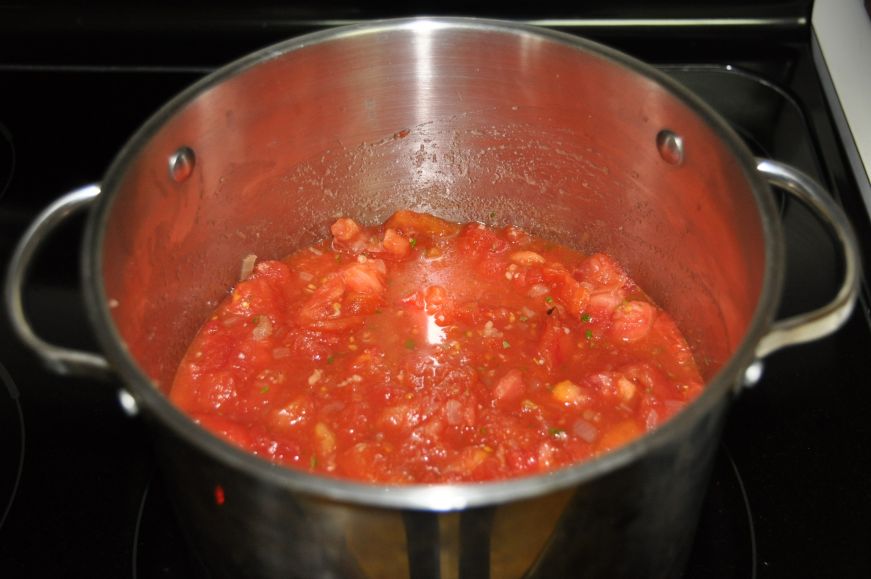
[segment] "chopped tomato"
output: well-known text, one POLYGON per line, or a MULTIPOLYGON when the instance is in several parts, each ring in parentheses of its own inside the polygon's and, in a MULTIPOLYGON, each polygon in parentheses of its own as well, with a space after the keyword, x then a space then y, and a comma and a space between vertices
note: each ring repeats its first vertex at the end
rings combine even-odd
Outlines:
POLYGON ((400 210, 381 226, 365 227, 345 216, 330 226, 331 237, 280 260, 260 260, 205 322, 181 362, 170 395, 173 402, 218 436, 275 463, 300 470, 367 482, 399 484, 495 480, 556 470, 613 450, 667 421, 700 393, 704 385, 689 348, 673 319, 654 304, 611 257, 600 253, 589 256, 535 237, 515 227, 493 228, 477 223, 459 225, 425 214, 400 210))

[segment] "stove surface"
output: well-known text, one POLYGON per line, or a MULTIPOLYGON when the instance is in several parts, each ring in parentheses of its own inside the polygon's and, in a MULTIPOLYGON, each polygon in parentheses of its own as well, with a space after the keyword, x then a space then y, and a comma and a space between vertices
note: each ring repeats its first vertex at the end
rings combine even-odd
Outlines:
MULTIPOLYGON (((763 379, 736 399, 719 453, 686 576, 692 578, 871 577, 871 532, 865 522, 871 518, 871 495, 868 491, 871 392, 866 385, 871 347, 866 286, 862 300, 844 329, 827 339, 775 353, 766 359, 763 379)), ((198 562, 190 560, 155 466, 143 423, 125 416, 116 399, 121 383, 59 377, 44 369, 12 335, 5 310, 0 312, 0 505, 0 572, 1 576, 188 577, 199 573, 198 562)), ((46 30, 64 30, 71 51, 54 57, 39 53, 0 52, 0 264, 5 265, 15 243, 37 211, 64 192, 97 179, 129 135, 169 97, 226 60, 315 25, 276 26, 225 25, 226 43, 209 50, 214 28, 201 33, 177 23, 161 41, 143 25, 132 39, 119 40, 117 53, 98 43, 114 30, 108 24, 67 28, 56 22, 46 30), (164 42, 150 57, 140 45, 149 42, 164 42), (203 43, 189 53, 179 50, 188 31, 188 44, 203 43)), ((799 23, 692 30, 627 26, 571 28, 651 62, 695 91, 731 123, 756 154, 788 162, 817 178, 848 211, 868 256, 871 226, 827 109, 811 54, 807 32, 799 23)), ((31 274, 26 306, 39 333, 48 340, 87 349, 95 349, 77 287, 82 222, 80 218, 63 227, 47 246, 31 274)), ((833 239, 808 210, 776 193, 788 244, 788 269, 780 315, 804 311, 827 302, 840 283, 841 265, 833 239)), ((27 42, 35 43, 43 32, 35 30, 27 42)))

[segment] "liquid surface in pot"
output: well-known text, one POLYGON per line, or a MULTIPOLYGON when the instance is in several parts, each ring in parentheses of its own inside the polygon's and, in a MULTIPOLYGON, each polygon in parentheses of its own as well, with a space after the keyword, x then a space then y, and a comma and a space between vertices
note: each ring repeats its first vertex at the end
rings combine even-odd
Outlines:
POLYGON ((655 305, 612 258, 603 254, 588 255, 536 238, 515 227, 493 228, 478 223, 454 224, 426 214, 400 211, 380 226, 364 227, 345 217, 331 225, 332 237, 278 261, 243 260, 241 280, 199 331, 181 363, 170 398, 205 428, 264 458, 294 468, 363 481, 395 483, 485 481, 551 471, 601 454, 636 438, 665 421, 700 393, 703 383, 687 344, 670 316, 655 305))

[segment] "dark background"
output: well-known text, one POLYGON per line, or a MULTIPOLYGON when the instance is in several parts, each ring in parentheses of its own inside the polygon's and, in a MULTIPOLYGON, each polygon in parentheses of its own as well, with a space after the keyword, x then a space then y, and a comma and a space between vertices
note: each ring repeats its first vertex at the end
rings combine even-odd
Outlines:
MULTIPOLYGON (((256 0, 247 2, 156 2, 134 6, 116 2, 68 3, 52 2, 0 3, 0 265, 4 268, 16 240, 41 207, 73 188, 98 180, 115 153, 138 126, 172 95, 221 64, 288 37, 348 21, 417 14, 471 15, 532 20, 598 40, 659 66, 698 89, 764 153, 793 162, 819 179, 847 209, 866 249, 871 237, 871 227, 830 118, 812 56, 811 2, 720 1, 527 3, 517 10, 481 2, 322 2, 294 3, 256 0), (752 87, 736 95, 725 90, 736 83, 727 66, 750 74, 752 87), (711 77, 730 77, 722 88, 697 71, 709 67, 711 77)), ((833 337, 771 355, 762 382, 738 397, 728 425, 688 577, 871 577, 871 515, 868 370, 871 350, 867 302, 864 298, 846 327, 833 337)), ((55 377, 11 335, 4 309, 0 318, 0 408, 0 577, 185 577, 190 570, 173 547, 179 539, 160 493, 147 438, 139 420, 125 418, 115 399, 120 383, 55 377)), ((85 348, 94 347, 77 290, 81 220, 74 220, 49 243, 32 273, 27 305, 38 331, 50 340, 85 348)), ((827 300, 841 275, 838 257, 826 233, 796 207, 784 207, 790 260, 782 313, 806 310, 827 300)))

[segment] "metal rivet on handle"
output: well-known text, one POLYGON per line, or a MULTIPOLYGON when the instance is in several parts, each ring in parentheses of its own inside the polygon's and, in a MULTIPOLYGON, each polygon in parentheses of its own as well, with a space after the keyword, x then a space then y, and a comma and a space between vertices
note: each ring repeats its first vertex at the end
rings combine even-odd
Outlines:
POLYGON ((182 146, 174 153, 169 157, 169 175, 175 182, 180 183, 188 179, 193 172, 196 160, 194 152, 192 149, 186 146, 182 146))
POLYGON ((139 411, 138 404, 135 398, 126 390, 122 388, 118 392, 118 400, 125 414, 130 417, 136 416, 139 411))
POLYGON ((684 143, 682 137, 672 131, 667 129, 662 129, 657 135, 656 142, 659 153, 663 160, 670 164, 677 166, 682 164, 684 159, 684 143))
POLYGON ((757 360, 750 365, 745 371, 743 378, 743 385, 746 387, 751 387, 756 385, 763 375, 764 365, 761 360, 757 360))

